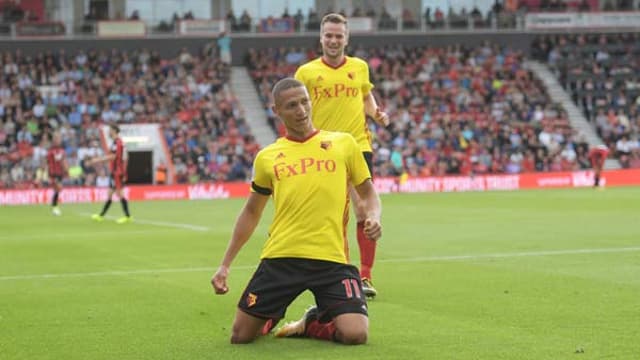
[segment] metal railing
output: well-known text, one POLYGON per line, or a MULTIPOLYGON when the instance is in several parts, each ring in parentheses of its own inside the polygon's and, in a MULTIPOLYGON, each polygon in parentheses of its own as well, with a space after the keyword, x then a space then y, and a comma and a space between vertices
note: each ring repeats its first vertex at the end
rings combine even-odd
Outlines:
MULTIPOLYGON (((524 19, 523 15, 502 13, 496 16, 480 17, 470 15, 446 16, 438 20, 421 17, 411 21, 404 21, 400 18, 371 18, 371 28, 364 32, 418 32, 457 31, 474 31, 478 29, 489 30, 514 29, 524 29, 524 19)), ((10 39, 15 38, 52 36, 61 37, 97 37, 97 22, 85 20, 68 30, 62 22, 14 23, 0 23, 0 38, 10 39)), ((264 19, 253 19, 250 24, 231 24, 228 20, 225 27, 233 34, 256 34, 272 32, 301 33, 317 32, 320 27, 319 20, 312 20, 296 21, 290 17, 290 27, 281 26, 270 29, 264 27, 264 19)), ((178 23, 169 20, 153 24, 146 22, 146 36, 178 35, 178 23)), ((278 21, 284 19, 272 19, 278 21)))

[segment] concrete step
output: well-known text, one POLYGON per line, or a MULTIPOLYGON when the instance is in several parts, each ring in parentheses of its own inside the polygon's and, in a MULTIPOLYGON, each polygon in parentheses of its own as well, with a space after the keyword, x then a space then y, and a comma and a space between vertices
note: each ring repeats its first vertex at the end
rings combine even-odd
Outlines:
POLYGON ((267 119, 263 104, 259 96, 246 67, 232 67, 231 82, 235 94, 245 113, 247 122, 251 128, 252 133, 262 148, 270 144, 276 139, 276 135, 269 125, 267 119))
MULTIPOLYGON (((588 142, 591 147, 604 144, 597 134, 594 127, 586 118, 580 108, 577 107, 570 96, 561 85, 556 77, 547 66, 537 61, 530 60, 524 62, 524 67, 530 70, 541 80, 552 100, 560 104, 567 113, 571 126, 588 142)), ((608 159, 604 166, 608 169, 615 169, 620 168, 619 162, 614 159, 608 159)))

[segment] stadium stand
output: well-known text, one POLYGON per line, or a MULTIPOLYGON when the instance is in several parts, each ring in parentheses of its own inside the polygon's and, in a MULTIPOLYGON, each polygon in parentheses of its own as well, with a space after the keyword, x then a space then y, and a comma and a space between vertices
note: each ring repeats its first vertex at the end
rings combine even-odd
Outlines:
POLYGON ((2 54, 2 75, 0 79, 0 188, 27 188, 45 185, 47 181, 43 154, 48 144, 48 138, 53 131, 61 131, 68 158, 71 178, 68 183, 76 185, 95 185, 96 171, 84 165, 84 158, 97 155, 102 151, 99 145, 99 125, 113 123, 160 123, 175 164, 175 176, 178 183, 227 180, 245 180, 249 176, 252 160, 259 147, 254 139, 233 93, 228 85, 230 66, 221 62, 215 54, 215 43, 195 55, 182 48, 175 58, 161 58, 158 53, 143 50, 127 53, 114 49, 110 51, 80 51, 71 55, 63 51, 41 53, 33 57, 23 55, 19 50, 2 54))
MULTIPOLYGON (((377 176, 422 175, 513 173, 585 169, 590 166, 587 156, 588 145, 576 137, 563 109, 550 100, 543 87, 522 65, 523 54, 488 44, 469 49, 458 46, 443 48, 419 47, 400 47, 356 48, 353 55, 368 59, 375 88, 375 95, 392 119, 393 127, 385 130, 371 123, 371 130, 374 135, 374 171, 377 176)), ((249 52, 246 61, 262 99, 269 104, 269 88, 277 79, 294 74, 298 64, 317 56, 314 50, 277 48, 249 52)), ((274 128, 278 128, 277 122, 270 113, 274 128)))
POLYGON ((565 88, 570 91, 575 101, 596 128, 598 133, 624 168, 640 168, 640 144, 638 140, 640 133, 640 35, 636 33, 614 33, 610 34, 588 34, 545 36, 538 38, 534 45, 534 56, 546 61, 556 74, 565 88))
MULTIPOLYGON (((42 157, 51 131, 59 130, 63 135, 73 175, 68 184, 93 185, 104 170, 85 167, 82 159, 100 154, 99 125, 111 123, 160 123, 176 169, 169 177, 181 183, 247 180, 252 160, 259 147, 244 118, 243 110, 229 85, 230 67, 215 56, 215 43, 196 54, 183 49, 175 56, 162 56, 156 51, 85 50, 73 53, 63 50, 27 56, 17 50, 1 54, 0 99, 0 187, 29 188, 47 184, 42 157)), ((375 138, 375 175, 463 175, 589 169, 587 142, 575 134, 562 107, 550 99, 541 82, 523 67, 524 53, 487 44, 473 48, 398 47, 354 48, 353 54, 369 60, 377 98, 394 119, 393 127, 385 130, 370 124, 375 138)), ((545 60, 588 117, 623 167, 640 167, 640 144, 638 140, 640 124, 640 34, 614 33, 603 35, 540 35, 532 50, 533 57, 545 60)), ((520 28, 526 12, 628 10, 630 2, 605 2, 599 9, 590 1, 532 1, 498 2, 483 11, 454 6, 450 9, 426 8, 422 14, 403 9, 399 17, 385 10, 353 9, 351 16, 373 17, 373 31, 392 32, 413 31, 520 28)), ((245 63, 252 75, 274 131, 283 134, 283 129, 268 108, 271 85, 284 76, 290 76, 301 63, 317 56, 317 49, 296 46, 248 51, 245 63)), ((294 31, 318 31, 321 14, 311 8, 307 14, 283 12, 282 18, 293 20, 294 31)), ((260 32, 261 19, 252 19, 247 10, 235 15, 231 10, 226 16, 232 32, 260 32)), ((29 12, 8 8, 3 11, 4 24, 30 19, 29 12)), ((176 20, 194 18, 190 11, 181 17, 174 13, 169 31, 175 31, 176 20)), ((88 10, 86 19, 94 21, 105 17, 88 10)))

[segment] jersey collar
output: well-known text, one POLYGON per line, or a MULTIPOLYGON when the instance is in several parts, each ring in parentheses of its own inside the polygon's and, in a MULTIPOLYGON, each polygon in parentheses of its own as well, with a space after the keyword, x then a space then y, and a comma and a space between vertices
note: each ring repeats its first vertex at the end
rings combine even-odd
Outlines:
POLYGON ((324 60, 324 57, 321 57, 321 59, 322 63, 331 68, 334 69, 334 70, 339 68, 346 64, 347 60, 347 58, 345 55, 342 62, 336 66, 334 66, 328 63, 324 60))
POLYGON ((288 136, 286 136, 286 139, 293 142, 303 143, 310 139, 319 133, 319 130, 316 129, 315 131, 310 134, 310 135, 303 139, 295 139, 288 136))

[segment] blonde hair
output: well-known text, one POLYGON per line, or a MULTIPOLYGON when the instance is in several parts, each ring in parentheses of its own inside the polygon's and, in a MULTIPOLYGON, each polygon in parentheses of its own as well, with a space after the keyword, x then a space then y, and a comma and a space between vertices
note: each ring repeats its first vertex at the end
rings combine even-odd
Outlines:
POLYGON ((321 26, 328 22, 336 24, 344 24, 346 28, 347 27, 348 27, 347 19, 343 15, 336 13, 329 13, 323 17, 321 22, 321 26))

